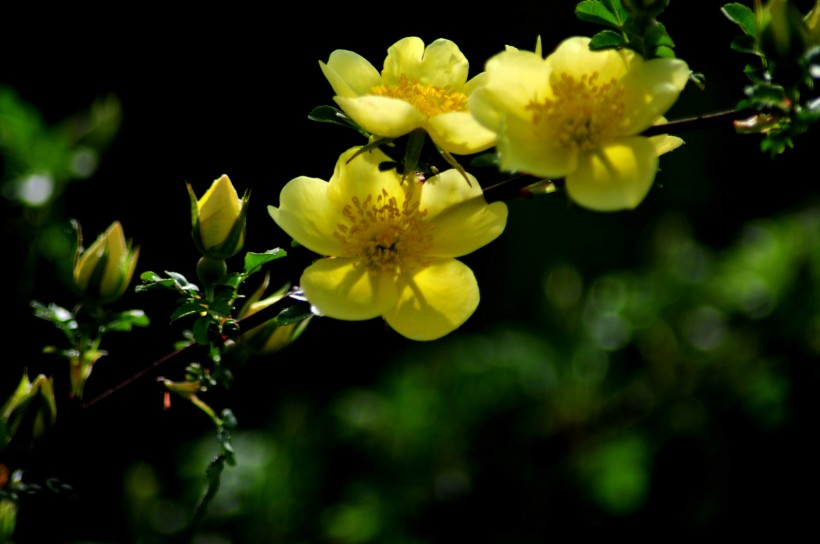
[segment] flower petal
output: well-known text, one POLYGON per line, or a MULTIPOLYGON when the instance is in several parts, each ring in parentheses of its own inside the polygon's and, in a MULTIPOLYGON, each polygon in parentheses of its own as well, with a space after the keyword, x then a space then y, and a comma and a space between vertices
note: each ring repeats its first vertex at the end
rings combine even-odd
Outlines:
POLYGON ((679 137, 670 135, 659 135, 648 138, 655 148, 658 156, 674 150, 684 144, 684 140, 679 137))
POLYGON ((342 243, 332 235, 341 219, 341 209, 328 199, 328 183, 320 179, 301 176, 287 183, 280 193, 280 207, 268 206, 268 212, 275 222, 290 236, 308 249, 322 255, 338 255, 342 249, 342 243))
POLYGON ((407 37, 397 42, 389 48, 382 75, 385 83, 396 85, 403 74, 408 78, 415 79, 425 84, 449 88, 456 91, 461 91, 467 80, 469 65, 467 59, 452 40, 437 39, 425 48, 422 40, 417 37, 407 37))
POLYGON ((358 198, 360 202, 364 202, 369 196, 375 199, 386 191, 389 197, 395 197, 400 205, 405 201, 405 192, 401 185, 402 177, 393 170, 380 171, 379 164, 391 160, 388 156, 378 149, 361 152, 361 147, 355 147, 348 150, 341 155, 331 178, 327 196, 338 210, 341 219, 343 208, 352 203, 353 198, 358 198))
POLYGON ((631 68, 636 61, 641 62, 642 58, 629 50, 615 51, 617 50, 591 51, 589 47, 590 38, 586 37, 571 37, 561 42, 554 52, 547 57, 546 62, 550 67, 552 73, 557 77, 561 74, 572 76, 577 80, 594 72, 598 72, 598 81, 607 82, 613 79, 620 80, 631 68))
POLYGON ((378 136, 390 138, 396 138, 404 135, 422 126, 426 119, 425 115, 408 102, 400 99, 371 95, 358 97, 351 97, 335 96, 334 100, 348 116, 367 131, 378 136))
POLYGON ((495 132, 484 127, 468 112, 451 112, 434 116, 426 123, 425 128, 433 141, 441 148, 450 153, 461 155, 467 155, 477 153, 495 146, 496 138, 495 132))
POLYGON ((659 58, 643 62, 636 63, 621 81, 624 91, 625 116, 622 128, 623 134, 637 134, 651 126, 674 104, 689 79, 689 69, 687 64, 679 59, 666 59, 659 58))
POLYGON ((651 187, 658 167, 658 160, 655 147, 646 137, 630 137, 618 140, 594 150, 582 153, 579 158, 578 169, 566 177, 566 189, 571 199, 584 207, 599 211, 611 211, 634 208, 641 203, 651 187))
POLYGON ((363 320, 377 317, 394 308, 398 297, 397 287, 391 275, 370 273, 362 267, 355 267, 353 260, 345 258, 325 258, 317 261, 304 270, 300 283, 306 298, 323 315, 342 320, 363 320))
POLYGON ((530 122, 510 117, 506 129, 498 134, 497 148, 500 156, 499 168, 508 172, 522 172, 537 176, 549 178, 557 178, 565 176, 577 168, 578 152, 575 148, 568 149, 557 145, 545 134, 530 122))
POLYGON ((421 197, 420 208, 427 211, 426 220, 434 225, 430 256, 450 258, 468 254, 489 243, 500 235, 506 226, 507 208, 504 203, 498 202, 488 205, 475 178, 468 173, 470 185, 457 170, 451 169, 429 179, 424 183, 421 197))
POLYGON ((480 123, 495 131, 499 131, 506 117, 513 116, 530 121, 533 113, 527 109, 528 104, 546 99, 549 86, 549 67, 541 57, 531 52, 515 50, 507 50, 496 55, 487 61, 484 82, 469 95, 469 109, 480 123))
POLYGON ((345 50, 336 50, 331 53, 327 64, 320 61, 320 68, 330 83, 336 95, 348 97, 360 96, 370 92, 372 88, 381 84, 381 76, 375 67, 361 56, 354 52, 345 50))
POLYGON ((384 318, 390 326, 400 334, 410 339, 423 341, 437 339, 453 331, 465 322, 474 312, 478 305, 480 296, 476 279, 469 267, 454 259, 447 259, 435 262, 430 266, 419 270, 401 286, 398 302, 394 309, 384 314, 384 318))

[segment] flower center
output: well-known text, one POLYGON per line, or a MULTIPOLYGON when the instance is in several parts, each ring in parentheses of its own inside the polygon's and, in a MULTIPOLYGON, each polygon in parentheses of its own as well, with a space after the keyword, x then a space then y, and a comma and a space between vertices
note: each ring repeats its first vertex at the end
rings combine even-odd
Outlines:
POLYGON ((565 73, 551 77, 551 86, 554 97, 541 103, 531 103, 525 108, 533 111, 533 122, 544 131, 546 136, 557 142, 563 147, 585 150, 594 148, 616 132, 624 114, 623 87, 613 78, 609 82, 599 83, 599 72, 594 72, 590 75, 583 75, 578 81, 572 76, 565 73))
POLYGON ((382 84, 371 89, 371 93, 375 95, 401 99, 408 102, 429 118, 439 114, 451 112, 468 112, 468 98, 464 93, 453 91, 447 88, 421 84, 418 80, 409 78, 402 73, 399 83, 395 85, 382 84))
POLYGON ((334 236, 342 241, 345 246, 342 256, 354 259, 357 267, 362 266, 373 272, 396 274, 403 270, 409 270, 428 265, 432 261, 428 255, 432 238, 430 232, 433 225, 422 220, 427 214, 426 210, 420 210, 418 200, 408 197, 400 206, 396 198, 390 195, 384 189, 374 198, 369 194, 363 201, 353 196, 351 203, 344 206, 343 214, 348 222, 338 224, 334 236))

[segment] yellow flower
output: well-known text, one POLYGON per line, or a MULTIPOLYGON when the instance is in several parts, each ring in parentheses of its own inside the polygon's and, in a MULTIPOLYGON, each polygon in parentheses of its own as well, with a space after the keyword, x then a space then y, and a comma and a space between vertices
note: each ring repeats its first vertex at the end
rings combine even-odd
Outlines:
POLYGON ((544 60, 539 51, 531 52, 508 48, 490 59, 486 66, 487 82, 470 96, 469 108, 479 121, 497 133, 500 168, 505 171, 526 173, 547 178, 565 178, 567 191, 571 199, 585 207, 602 211, 634 208, 643 200, 651 187, 658 168, 658 155, 683 143, 679 138, 668 136, 649 138, 639 136, 647 127, 663 122, 662 116, 674 103, 688 80, 689 71, 686 63, 678 59, 654 59, 647 61, 633 51, 621 50, 589 51, 589 38, 574 37, 566 40, 544 60))
POLYGON ((123 294, 130 283, 135 269, 139 253, 139 247, 132 249, 130 241, 126 242, 121 224, 117 220, 111 224, 107 230, 94 241, 90 247, 82 251, 79 243, 75 258, 73 270, 74 284, 84 294, 105 303, 112 302, 117 299, 123 294))
POLYGON ((354 52, 342 50, 332 52, 327 63, 320 62, 320 67, 337 95, 333 99, 349 117, 368 132, 379 137, 398 138, 420 128, 425 130, 436 145, 446 152, 456 154, 472 154, 491 148, 495 142, 495 134, 477 123, 467 109, 468 97, 483 81, 483 73, 467 81, 469 65, 467 59, 455 44, 449 40, 439 39, 426 46, 419 37, 406 37, 390 47, 381 73, 368 61, 354 52))
POLYGON ((240 199, 228 175, 223 175, 211 184, 211 186, 198 201, 189 183, 188 188, 192 212, 192 232, 195 245, 203 255, 217 259, 225 259, 234 255, 242 249, 244 242, 248 193, 240 199))
POLYGON ((475 178, 468 174, 472 182, 468 185, 459 171, 447 170, 423 182, 413 180, 402 184, 402 177, 393 170, 380 171, 378 165, 389 158, 377 149, 351 159, 360 148, 353 148, 341 155, 329 183, 317 178, 299 177, 289 182, 281 191, 279 207, 268 206, 269 214, 281 228, 303 246, 327 258, 317 260, 304 271, 300 282, 306 298, 322 315, 345 320, 364 320, 382 316, 391 327, 405 337, 416 340, 433 340, 452 332, 471 316, 479 303, 479 290, 473 271, 457 259, 489 243, 501 234, 506 224, 507 208, 503 202, 487 203, 475 178))

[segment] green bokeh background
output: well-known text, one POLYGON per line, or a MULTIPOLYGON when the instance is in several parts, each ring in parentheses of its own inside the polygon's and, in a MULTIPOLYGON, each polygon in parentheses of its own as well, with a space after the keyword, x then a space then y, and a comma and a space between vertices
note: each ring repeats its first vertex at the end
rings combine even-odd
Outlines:
MULTIPOLYGON (((374 320, 357 324, 315 318, 298 342, 274 356, 253 358, 238 370, 233 387, 212 402, 232 409, 240 422, 234 440, 238 465, 228 469, 207 517, 190 534, 182 531, 204 488, 204 469, 218 448, 211 424, 201 412, 181 401, 164 411, 158 374, 179 379, 185 363, 158 369, 86 410, 60 413, 58 425, 23 462, 30 481, 67 483, 73 492, 40 492, 20 500, 17 542, 396 543, 475 542, 527 543, 619 534, 665 538, 730 530, 739 536, 770 528, 796 532, 811 526, 818 483, 815 404, 820 346, 820 203, 816 197, 818 134, 809 134, 775 160, 758 152, 759 138, 705 129, 683 135, 687 145, 663 157, 655 186, 645 202, 633 212, 599 214, 573 206, 562 194, 509 203, 509 224, 501 238, 463 260, 475 270, 483 296, 478 310, 463 328, 438 342, 414 344, 374 320)), ((406 35, 453 39, 471 62, 471 75, 505 45, 531 49, 538 34, 549 51, 564 38, 598 30, 573 18, 574 1, 496 6, 348 5, 342 13, 298 4, 272 18, 265 11, 238 6, 176 15, 134 10, 122 18, 74 12, 3 34, 2 103, 28 103, 32 139, 14 147, 0 137, 6 188, 29 161, 48 165, 63 192, 53 207, 32 210, 2 198, 5 351, 0 369, 0 399, 6 399, 26 367, 31 375, 64 371, 40 350, 61 339, 28 308, 28 300, 74 303, 63 279, 70 263, 60 260, 69 217, 79 220, 89 239, 118 219, 141 249, 139 270, 175 270, 193 279, 196 254, 190 239, 186 180, 200 195, 223 173, 251 193, 247 251, 286 247, 290 256, 271 265, 274 281, 294 280, 313 256, 290 243, 265 212, 286 182, 300 174, 328 179, 339 153, 362 141, 352 132, 306 119, 312 107, 331 103, 332 92, 317 64, 337 48, 356 50, 379 68, 389 45, 406 35), (65 133, 61 123, 93 106, 94 115, 65 133), (97 168, 66 168, 78 158, 95 163, 97 168)), ((742 94, 746 58, 727 47, 738 30, 719 12, 719 4, 673 1, 662 19, 690 68, 707 76, 704 90, 689 85, 668 115, 670 119, 729 109, 742 94)), ((129 292, 118 306, 145 308, 153 327, 105 339, 109 356, 100 361, 85 390, 89 396, 103 392, 169 352, 184 327, 167 323, 173 297, 129 292)))

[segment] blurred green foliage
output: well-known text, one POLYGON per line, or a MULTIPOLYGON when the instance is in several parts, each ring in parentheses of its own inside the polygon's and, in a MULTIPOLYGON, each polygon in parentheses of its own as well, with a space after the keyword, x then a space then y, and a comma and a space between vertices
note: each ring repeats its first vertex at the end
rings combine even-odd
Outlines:
MULTIPOLYGON (((711 471, 728 473, 733 459, 721 456, 723 427, 735 411, 764 434, 785 427, 792 416, 792 369, 818 356, 820 345, 820 207, 751 222, 732 246, 718 252, 697 242, 684 218, 668 214, 653 231, 654 259, 643 269, 608 272, 584 285, 580 271, 565 263, 546 271, 540 303, 551 316, 543 323, 546 333, 500 327, 479 336, 457 335, 436 343, 415 345, 386 363, 383 377, 368 387, 339 389, 326 406, 294 393, 274 400, 268 428, 239 430, 234 438, 238 466, 226 473, 209 516, 197 530, 201 538, 216 535, 242 542, 420 543, 438 541, 437 515, 452 515, 451 525, 470 518, 463 511, 481 513, 460 533, 471 539, 480 538, 483 526, 490 541, 539 542, 553 528, 566 529, 563 513, 571 521, 627 518, 650 511, 651 498, 659 493, 658 457, 683 442, 692 441, 695 459, 710 458, 711 471), (492 518, 495 507, 498 516, 511 516, 507 523, 492 518)), ((168 536, 181 529, 201 487, 201 467, 214 452, 210 437, 190 444, 180 455, 180 474, 187 484, 176 494, 167 494, 159 484, 146 489, 146 477, 128 478, 129 511, 140 514, 135 531, 144 537, 168 536)), ((691 529, 718 521, 726 508, 729 482, 716 477, 695 493, 688 489, 684 509, 673 514, 691 529)), ((160 479, 150 466, 138 464, 131 471, 160 479)))

